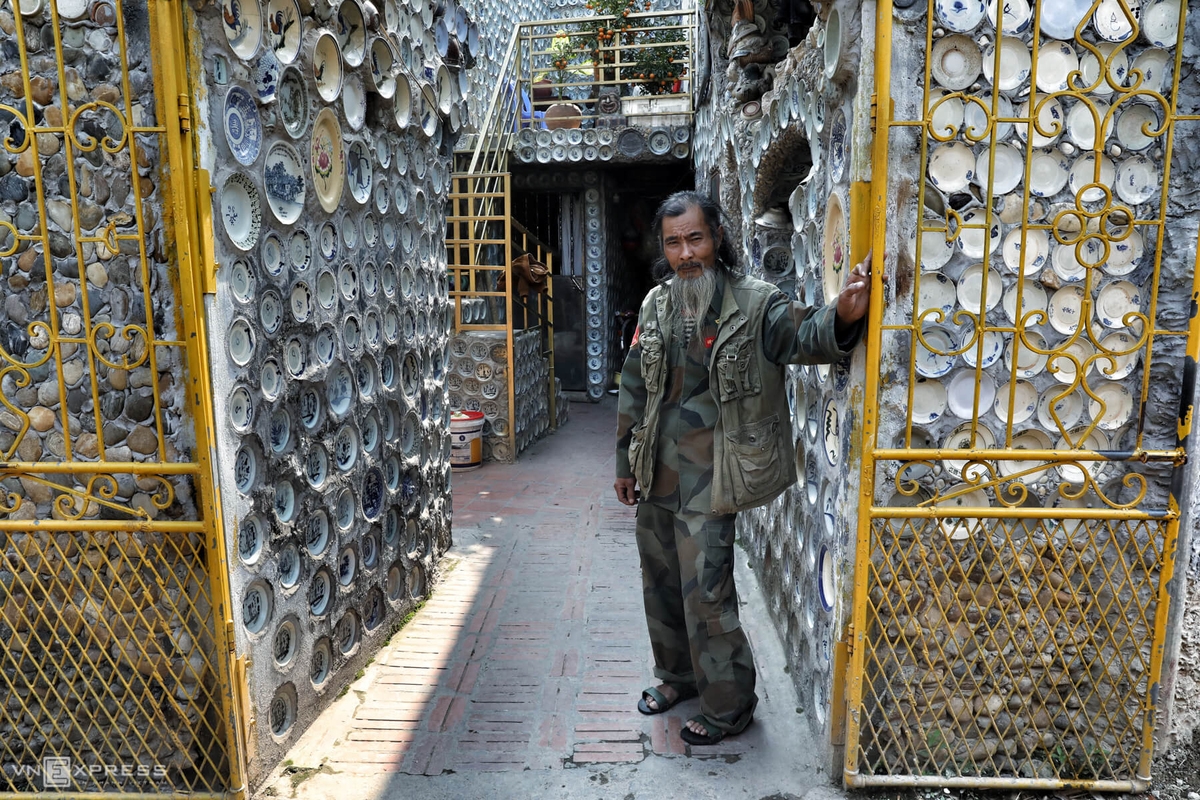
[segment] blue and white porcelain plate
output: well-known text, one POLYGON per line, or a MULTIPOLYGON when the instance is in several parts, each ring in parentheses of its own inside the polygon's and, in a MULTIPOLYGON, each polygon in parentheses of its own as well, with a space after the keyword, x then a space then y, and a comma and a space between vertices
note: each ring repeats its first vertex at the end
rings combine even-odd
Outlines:
POLYGON ((229 147, 235 159, 243 165, 249 165, 255 162, 260 152, 262 144, 262 126, 254 99, 246 89, 234 86, 226 94, 224 113, 224 129, 229 147))
POLYGON ((835 112, 830 128, 829 165, 832 180, 836 183, 841 181, 844 175, 847 159, 848 130, 846 113, 840 107, 835 112))
POLYGON ((265 49, 259 56, 255 64, 254 77, 255 92, 260 102, 267 103, 275 99, 279 86, 282 67, 273 52, 265 49))
POLYGON ((270 148, 267 154, 264 172, 264 187, 270 209, 275 216, 281 223, 290 225, 298 219, 304 207, 306 188, 303 165, 298 151, 291 145, 278 140, 270 148))
POLYGON ((934 0, 934 8, 938 21, 948 29, 956 33, 972 33, 984 18, 986 10, 984 0, 934 0))

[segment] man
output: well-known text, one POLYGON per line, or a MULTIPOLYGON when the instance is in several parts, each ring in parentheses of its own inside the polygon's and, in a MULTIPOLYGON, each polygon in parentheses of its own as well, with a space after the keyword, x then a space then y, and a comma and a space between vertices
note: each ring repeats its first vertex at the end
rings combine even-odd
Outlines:
POLYGON ((662 202, 655 221, 670 279, 652 289, 641 306, 638 329, 621 374, 615 491, 625 505, 638 504, 636 536, 641 558, 645 608, 657 676, 663 683, 644 692, 637 708, 644 714, 662 713, 681 700, 700 694, 702 713, 689 721, 680 736, 691 745, 706 745, 741 732, 751 722, 756 703, 753 655, 740 627, 732 567, 735 512, 768 503, 797 480, 783 363, 828 363, 844 357, 859 342, 869 301, 870 256, 852 271, 836 302, 816 310, 791 301, 773 285, 737 273, 736 260, 721 223, 721 210, 713 201, 694 192, 677 192, 662 202))

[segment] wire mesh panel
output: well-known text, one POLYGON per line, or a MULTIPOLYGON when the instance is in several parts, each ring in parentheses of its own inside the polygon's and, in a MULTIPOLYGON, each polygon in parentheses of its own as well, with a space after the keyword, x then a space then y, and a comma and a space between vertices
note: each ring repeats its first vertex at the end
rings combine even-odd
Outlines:
POLYGON ((1189 424, 1179 410, 1195 390, 1184 378, 1185 357, 1196 349, 1190 303, 1195 271, 1188 254, 1165 246, 1170 236, 1173 147, 1179 124, 1196 120, 1178 111, 1184 4, 1162 3, 1140 17, 1122 0, 1089 3, 930 3, 921 24, 892 36, 891 8, 880 9, 886 35, 880 55, 893 88, 922 68, 923 92, 894 91, 895 107, 881 110, 876 149, 917 173, 878 209, 876 240, 895 245, 889 300, 873 310, 882 373, 867 395, 873 436, 867 453, 857 577, 846 774, 851 783, 1053 787, 1073 784, 1121 791, 1143 786, 1148 774, 1179 503, 1173 494, 1189 424))
POLYGON ((0 276, 4 284, 0 323, 0 767, 0 795, 47 790, 162 795, 184 792, 222 796, 238 783, 231 721, 223 550, 215 535, 207 429, 194 418, 204 403, 190 376, 203 373, 202 339, 196 333, 193 275, 180 268, 190 221, 175 218, 181 175, 168 175, 169 150, 180 163, 181 123, 179 70, 159 62, 165 37, 180 33, 179 8, 140 0, 88 3, 24 0, 0 8, 7 36, 0 60, 0 276))

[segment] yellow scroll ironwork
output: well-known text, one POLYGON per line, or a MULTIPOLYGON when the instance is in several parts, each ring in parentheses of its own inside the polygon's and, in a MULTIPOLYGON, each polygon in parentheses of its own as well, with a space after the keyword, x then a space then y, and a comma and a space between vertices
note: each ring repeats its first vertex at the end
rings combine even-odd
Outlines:
POLYGON ((7 200, 18 187, 27 196, 15 215, 0 214, 0 257, 5 283, 4 335, 0 339, 0 671, 0 766, 0 798, 48 790, 64 796, 241 796, 242 774, 230 685, 231 625, 225 557, 211 472, 212 428, 204 339, 188 108, 190 92, 183 64, 183 6, 168 0, 116 0, 94 4, 85 17, 46 1, 10 5, 19 86, 6 80, 0 106, 8 119, 0 156, 14 163, 7 200))
POLYGON ((1096 0, 1064 23, 1061 3, 928 4, 923 41, 894 26, 890 2, 877 8, 876 79, 880 98, 889 96, 894 57, 924 59, 923 96, 912 114, 881 100, 874 149, 872 242, 876 253, 892 251, 887 279, 876 269, 868 348, 882 361, 881 375, 869 374, 847 701, 846 782, 851 785, 919 785, 1142 791, 1149 779, 1179 512, 1177 481, 1191 424, 1189 383, 1183 366, 1197 351, 1195 321, 1184 292, 1196 291, 1193 265, 1164 257, 1176 127, 1194 119, 1178 106, 1186 3, 1141 19, 1124 0, 1096 0), (921 176, 908 192, 889 193, 888 159, 910 145, 921 176), (886 408, 907 409, 899 424, 879 413, 886 408))

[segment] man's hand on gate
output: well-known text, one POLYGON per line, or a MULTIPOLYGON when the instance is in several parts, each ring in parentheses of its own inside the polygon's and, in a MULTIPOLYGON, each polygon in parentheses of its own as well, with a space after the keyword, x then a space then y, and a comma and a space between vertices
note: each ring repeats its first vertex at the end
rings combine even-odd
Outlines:
POLYGON ((637 504, 636 485, 636 480, 633 478, 617 478, 614 484, 614 488, 619 501, 626 505, 632 506, 637 504))
POLYGON ((869 251, 863 261, 852 270, 847 277, 846 283, 837 298, 836 314, 838 323, 847 326, 852 325, 865 316, 869 308, 871 279, 871 255, 869 251))

